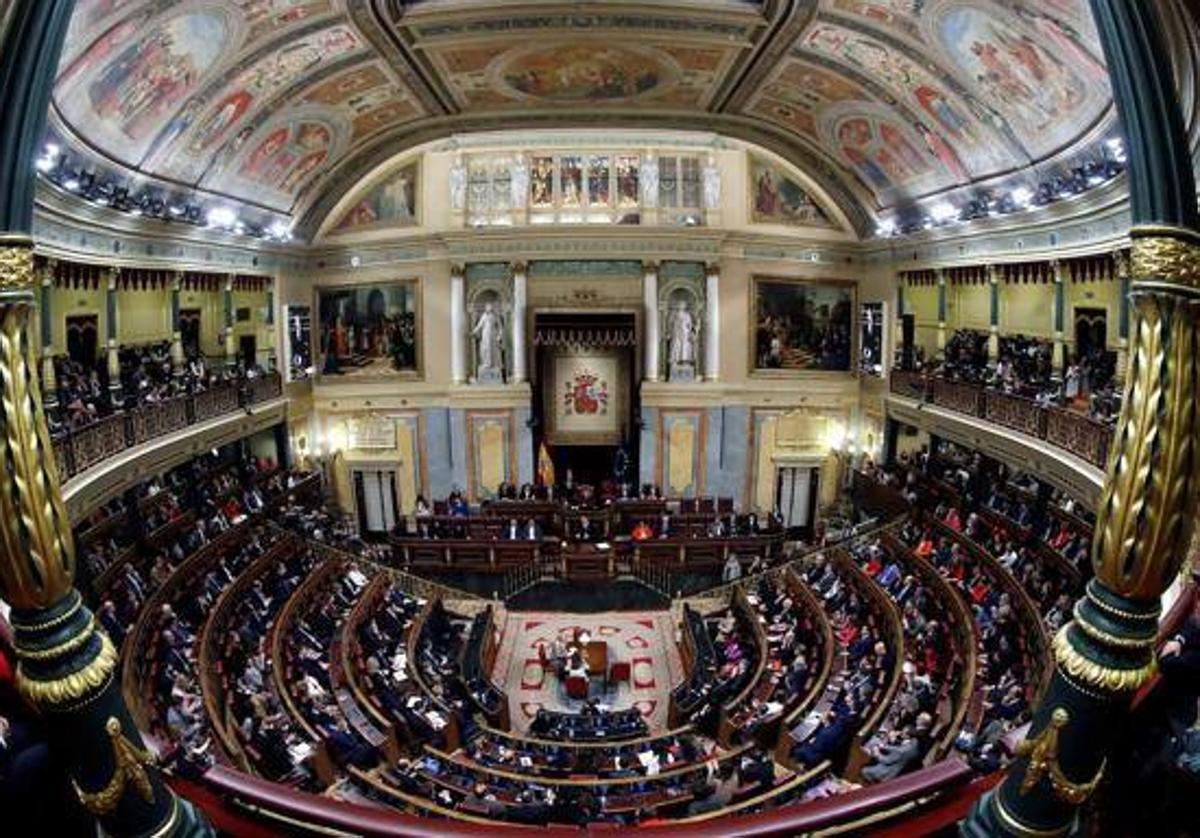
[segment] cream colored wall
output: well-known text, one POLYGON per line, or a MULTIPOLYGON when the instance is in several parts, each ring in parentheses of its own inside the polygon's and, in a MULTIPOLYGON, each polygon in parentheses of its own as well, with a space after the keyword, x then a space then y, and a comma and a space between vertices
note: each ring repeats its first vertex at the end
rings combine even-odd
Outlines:
POLYGON ((1053 320, 1054 288, 1052 283, 1002 283, 1000 285, 1000 334, 1019 334, 1046 339, 1053 338, 1053 320))
POLYGON ((1075 308, 1106 309, 1107 345, 1110 349, 1117 349, 1119 337, 1120 297, 1121 284, 1117 281, 1093 282, 1074 282, 1066 281, 1064 290, 1065 298, 1064 339, 1073 350, 1075 341, 1075 308))
POLYGON ((947 285, 947 295, 948 306, 947 317, 948 322, 956 324, 956 328, 963 328, 981 331, 987 331, 990 327, 990 284, 947 285))
POLYGON ((906 311, 914 315, 915 336, 914 337, 916 345, 923 348, 927 358, 932 358, 937 351, 938 311, 938 287, 934 285, 921 285, 917 286, 905 286, 904 295, 906 311))
POLYGON ((141 344, 165 340, 171 337, 170 310, 170 290, 159 289, 157 290, 118 290, 117 295, 118 310, 117 318, 118 344, 141 344))
POLYGON ((200 347, 202 352, 209 357, 223 357, 226 350, 219 337, 224 325, 224 314, 223 291, 219 290, 182 290, 180 296, 180 310, 199 309, 201 313, 200 336, 200 347))
POLYGON ((102 289, 75 289, 56 287, 52 290, 53 341, 56 353, 66 354, 66 321, 68 317, 94 315, 98 317, 98 351, 103 349, 107 332, 106 290, 102 289))

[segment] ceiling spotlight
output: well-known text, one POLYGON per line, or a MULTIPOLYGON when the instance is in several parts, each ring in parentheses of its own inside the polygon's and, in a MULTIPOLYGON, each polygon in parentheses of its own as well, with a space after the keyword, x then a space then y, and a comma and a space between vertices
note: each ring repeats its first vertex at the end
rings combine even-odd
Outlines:
POLYGON ((75 191, 79 189, 80 183, 78 179, 74 177, 70 177, 62 183, 63 187, 69 191, 75 191))
POLYGON ((948 221, 956 215, 957 211, 954 206, 947 202, 941 202, 934 205, 930 208, 930 215, 935 223, 944 223, 948 221))
POLYGON ((1024 186, 1013 189, 1010 194, 1013 204, 1019 208, 1028 208, 1032 202, 1033 196, 1032 192, 1024 186))
POLYGON ((291 240, 292 230, 292 225, 282 220, 275 220, 266 231, 268 236, 283 241, 291 240))
POLYGON ((208 226, 214 227, 231 228, 237 221, 237 216, 235 211, 228 207, 217 206, 209 209, 206 215, 206 219, 208 226))
POLYGON ((880 222, 876 230, 876 235, 879 237, 884 238, 893 236, 896 232, 896 223, 895 219, 887 219, 880 222))
POLYGON ((35 162, 35 168, 42 173, 46 173, 54 168, 54 161, 51 156, 46 156, 39 159, 35 162))

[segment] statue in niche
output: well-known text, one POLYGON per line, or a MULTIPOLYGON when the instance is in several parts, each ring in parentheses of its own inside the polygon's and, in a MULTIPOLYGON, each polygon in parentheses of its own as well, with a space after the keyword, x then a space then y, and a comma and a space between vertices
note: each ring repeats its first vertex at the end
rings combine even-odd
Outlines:
POLYGON ((452 210, 461 210, 465 208, 466 202, 467 170, 461 155, 457 155, 449 171, 450 195, 450 204, 452 210))
POLYGON ((502 383, 504 366, 503 349, 504 335, 503 322, 493 303, 489 301, 484 306, 472 331, 472 336, 478 340, 476 378, 481 383, 502 383))
POLYGON ((698 325, 685 300, 677 300, 672 308, 668 320, 669 364, 669 381, 695 381, 696 349, 698 325))

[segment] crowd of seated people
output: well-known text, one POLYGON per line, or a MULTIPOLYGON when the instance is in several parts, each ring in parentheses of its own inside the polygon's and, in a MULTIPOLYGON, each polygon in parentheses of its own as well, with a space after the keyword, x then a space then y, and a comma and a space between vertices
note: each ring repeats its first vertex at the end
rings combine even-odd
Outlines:
POLYGON ((285 669, 284 683, 299 714, 326 744, 336 765, 352 764, 362 768, 370 768, 378 761, 378 754, 373 746, 354 733, 339 705, 330 671, 332 643, 346 617, 369 581, 362 569, 352 562, 347 562, 345 567, 336 569, 302 604, 303 609, 286 628, 283 650, 285 669))
POLYGON ((953 654, 947 623, 948 616, 940 602, 914 572, 905 572, 900 558, 877 540, 851 547, 851 555, 862 570, 874 579, 900 609, 904 642, 904 658, 899 686, 879 731, 865 746, 873 761, 863 769, 862 777, 869 782, 881 782, 918 767, 930 747, 933 722, 938 716, 938 704, 948 683, 953 654))
POLYGON ((562 741, 587 741, 631 739, 647 735, 648 729, 640 711, 635 708, 617 711, 607 709, 594 700, 583 702, 579 712, 560 712, 539 708, 529 727, 529 735, 543 739, 562 741))
POLYGON ((1062 406, 1080 410, 1102 421, 1114 421, 1120 410, 1120 393, 1115 381, 1115 355, 1111 352, 1095 350, 1072 360, 1059 375, 1053 368, 1053 345, 1048 341, 1021 335, 1006 335, 999 338, 998 354, 994 362, 988 358, 988 336, 986 332, 964 329, 955 332, 947 339, 940 364, 935 371, 939 376, 953 380, 989 386, 1004 392, 1029 397, 1042 407, 1062 406))
POLYGON ((206 620, 220 596, 242 572, 283 537, 279 531, 259 527, 247 535, 245 541, 226 552, 200 577, 198 586, 182 585, 171 601, 162 604, 158 613, 150 615, 152 674, 156 699, 154 707, 157 729, 173 747, 168 750, 167 757, 191 768, 202 768, 214 761, 211 746, 212 731, 204 707, 197 666, 197 643, 206 620))
POLYGON ((722 705, 746 687, 755 670, 761 651, 757 645, 752 627, 747 625, 736 608, 732 605, 717 613, 701 618, 693 611, 685 612, 685 630, 692 632, 697 653, 687 680, 676 686, 672 692, 672 701, 680 716, 680 723, 688 723, 704 732, 715 733, 722 705))
POLYGON ((445 744, 446 728, 452 722, 444 708, 436 704, 410 677, 408 643, 411 632, 425 601, 407 595, 399 587, 391 586, 380 602, 355 629, 356 648, 353 652, 358 670, 367 674, 366 696, 396 728, 402 740, 445 744))
POLYGON ((478 613, 472 620, 467 636, 464 653, 462 659, 460 676, 465 688, 473 703, 489 718, 498 718, 501 714, 506 700, 504 695, 491 680, 484 667, 483 651, 486 641, 487 632, 491 630, 491 606, 485 610, 478 613))
POLYGON ((785 577, 779 574, 773 581, 763 576, 747 597, 765 631, 767 643, 766 667, 759 683, 740 706, 733 709, 729 717, 737 741, 748 741, 760 729, 783 716, 788 708, 810 692, 821 669, 823 638, 816 623, 817 617, 803 608, 788 589, 785 577))
POLYGON ((978 680, 985 685, 980 715, 960 737, 960 746, 969 751, 972 760, 985 770, 998 765, 1004 754, 999 740, 1028 717, 1030 699, 1038 675, 1030 669, 1025 650, 1024 628, 1015 610, 1011 597, 987 563, 979 560, 960 544, 936 533, 932 528, 909 520, 900 531, 901 538, 917 555, 932 562, 942 576, 961 593, 971 610, 978 634, 980 648, 978 680))
POLYGON ((464 539, 476 537, 497 540, 541 542, 545 536, 554 535, 580 544, 627 536, 635 541, 682 536, 716 538, 749 537, 782 533, 782 522, 774 512, 761 518, 756 512, 735 513, 731 503, 719 513, 714 508, 698 512, 691 501, 667 503, 648 483, 648 490, 659 506, 653 515, 608 514, 624 500, 635 501, 639 498, 605 498, 602 504, 577 504, 568 493, 547 497, 545 491, 527 498, 524 488, 519 496, 492 501, 473 508, 459 489, 451 490, 446 499, 432 503, 422 494, 415 499, 413 515, 397 522, 392 535, 425 539, 464 539), (560 523, 557 513, 573 512, 560 523), (542 507, 533 511, 525 502, 542 507))
POLYGON ((150 527, 142 525, 138 514, 151 498, 171 511, 158 517, 170 520, 179 515, 179 499, 173 491, 164 489, 162 480, 155 478, 141 484, 132 491, 112 498, 76 527, 77 554, 81 565, 94 581, 118 561, 127 557, 127 553, 136 543, 141 533, 150 531, 150 527))
MULTIPOLYGON (((268 498, 278 497, 286 485, 302 478, 296 473, 284 474, 275 470, 274 465, 250 458, 240 465, 206 455, 167 473, 162 480, 167 500, 145 511, 141 526, 126 529, 124 534, 114 538, 123 562, 111 583, 101 594, 97 615, 118 645, 135 621, 146 599, 165 582, 186 558, 225 532, 266 508, 268 498), (181 524, 168 541, 152 544, 143 536, 175 522, 181 524)), ((113 545, 102 542, 101 556, 112 553, 113 545)), ((90 562, 90 543, 84 560, 90 562)))
POLYGON ((389 783, 409 794, 429 799, 445 809, 532 825, 562 823, 582 826, 599 823, 629 826, 654 819, 698 815, 717 810, 730 803, 773 787, 777 770, 769 756, 757 751, 746 751, 651 777, 616 778, 585 784, 567 784, 547 778, 514 777, 429 753, 416 760, 403 760, 383 774, 389 783))
POLYGON ((231 712, 236 724, 235 734, 256 767, 269 779, 308 786, 313 778, 307 762, 314 748, 293 725, 272 685, 271 655, 267 646, 274 620, 286 601, 316 565, 315 553, 305 549, 296 549, 259 573, 228 608, 227 631, 221 650, 224 671, 222 676, 228 683, 226 698, 231 704, 231 712))
MULTIPOLYGON (((124 409, 161 403, 175 397, 203 392, 226 383, 249 380, 262 376, 265 372, 258 363, 240 361, 232 368, 210 363, 203 353, 194 353, 178 371, 172 365, 169 341, 143 345, 119 347, 118 354, 120 369, 120 387, 117 395, 110 392, 107 362, 101 357, 91 367, 64 355, 54 359, 58 399, 62 412, 62 424, 71 429, 82 428, 114 412, 114 394, 120 401, 119 408, 124 409)), ((59 430, 57 423, 51 430, 59 430)))
POLYGON ((841 671, 838 678, 831 681, 817 707, 791 734, 790 757, 802 768, 812 768, 827 761, 836 764, 845 760, 852 742, 874 706, 883 698, 894 668, 895 653, 886 640, 879 616, 849 577, 849 571, 828 557, 819 554, 804 566, 803 575, 808 585, 823 601, 833 627, 840 656, 841 671))
POLYGON ((715 743, 700 734, 690 731, 604 747, 572 747, 569 742, 557 744, 483 730, 463 746, 464 754, 477 764, 517 773, 556 778, 591 776, 605 778, 652 777, 664 771, 704 762, 718 754, 715 743))

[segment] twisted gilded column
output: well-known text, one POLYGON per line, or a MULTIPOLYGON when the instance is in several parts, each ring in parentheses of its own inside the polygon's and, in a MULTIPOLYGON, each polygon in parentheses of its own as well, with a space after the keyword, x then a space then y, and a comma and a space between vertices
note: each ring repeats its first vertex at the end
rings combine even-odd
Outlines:
MULTIPOLYGON (((121 693, 117 652, 74 587, 75 559, 71 528, 63 502, 36 370, 39 338, 31 332, 31 319, 39 290, 34 272, 32 226, 35 179, 33 161, 42 140, 50 93, 73 6, 73 0, 12 0, 0 39, 0 110, 6 117, 0 132, 0 598, 9 605, 16 661, 15 683, 20 696, 41 715, 54 757, 67 771, 79 802, 97 817, 103 834, 117 836, 173 836, 214 834, 188 803, 177 798, 165 785, 126 708, 121 693)), ((7 811, 5 828, 22 813, 7 811)))
POLYGON ((21 697, 45 718, 54 751, 67 767, 80 802, 100 820, 109 835, 207 834, 207 826, 162 783, 121 696, 118 653, 74 587, 75 559, 71 528, 62 498, 36 371, 36 351, 29 326, 36 298, 32 243, 26 238, 0 235, 0 472, 7 477, 0 485, 0 597, 12 607, 10 616, 17 658, 16 685, 21 697))
POLYGON ((968 836, 1060 836, 1080 832, 1078 812, 1103 778, 1113 741, 1125 722, 1133 694, 1153 676, 1161 595, 1180 570, 1189 545, 1200 473, 1197 385, 1200 380, 1200 251, 1194 182, 1178 103, 1154 4, 1114 0, 1091 0, 1128 148, 1132 227, 1131 238, 1129 350, 1123 403, 1093 537, 1093 577, 1074 609, 1073 618, 1053 638, 1055 672, 1003 784, 980 800, 961 829, 968 836))

